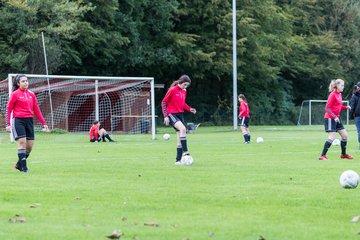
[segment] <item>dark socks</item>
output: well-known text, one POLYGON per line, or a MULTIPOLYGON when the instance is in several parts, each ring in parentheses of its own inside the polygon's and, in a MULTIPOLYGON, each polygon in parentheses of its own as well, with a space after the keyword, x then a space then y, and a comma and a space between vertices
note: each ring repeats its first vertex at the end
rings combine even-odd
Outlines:
POLYGON ((250 142, 250 134, 244 134, 244 138, 245 142, 250 142))
POLYGON ((113 141, 107 132, 106 134, 105 132, 104 136, 111 142, 113 142, 113 141))
POLYGON ((26 150, 24 149, 18 149, 18 161, 16 165, 19 166, 22 171, 27 172, 28 168, 27 170, 26 157, 26 150))
POLYGON ((332 143, 332 141, 333 140, 329 139, 325 142, 323 149, 323 150, 321 154, 323 156, 325 156, 332 143))
POLYGON ((183 152, 187 152, 188 151, 187 144, 187 140, 186 136, 184 137, 180 137, 180 140, 183 152))
POLYGON ((180 161, 182 156, 182 151, 183 153, 182 148, 182 147, 180 144, 178 147, 177 145, 177 150, 176 161, 180 161))
POLYGON ((341 142, 341 151, 343 155, 346 154, 346 150, 347 140, 342 139, 341 142))

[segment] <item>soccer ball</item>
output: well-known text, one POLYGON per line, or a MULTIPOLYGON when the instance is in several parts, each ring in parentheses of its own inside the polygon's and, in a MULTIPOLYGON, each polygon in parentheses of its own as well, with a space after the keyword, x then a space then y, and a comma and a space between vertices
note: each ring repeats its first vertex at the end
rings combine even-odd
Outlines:
POLYGON ((359 176, 355 171, 351 170, 345 170, 341 175, 339 181, 340 181, 340 185, 344 188, 348 188, 347 189, 351 188, 352 189, 357 187, 359 183, 359 176))
POLYGON ((337 146, 341 145, 340 144, 340 140, 338 139, 334 139, 334 142, 333 140, 332 145, 337 146))
POLYGON ((182 165, 186 165, 189 166, 193 164, 193 158, 189 155, 185 155, 187 156, 182 157, 181 162, 184 164, 182 165))
POLYGON ((256 140, 257 143, 263 143, 264 141, 265 140, 261 137, 258 137, 256 140))
POLYGON ((166 133, 163 135, 163 139, 165 140, 169 140, 170 138, 170 134, 166 133))

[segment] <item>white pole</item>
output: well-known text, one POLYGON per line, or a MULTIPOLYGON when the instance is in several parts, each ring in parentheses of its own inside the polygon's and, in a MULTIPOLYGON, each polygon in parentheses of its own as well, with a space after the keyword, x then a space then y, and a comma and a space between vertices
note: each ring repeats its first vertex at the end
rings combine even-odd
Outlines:
MULTIPOLYGON (((12 92, 12 75, 10 74, 8 74, 8 86, 9 98, 10 100, 10 96, 12 92)), ((10 130, 10 136, 9 134, 10 142, 10 143, 14 143, 15 140, 13 134, 12 135, 12 130, 10 130)), ((8 113, 6 114, 10 114, 10 123, 7 124, 11 124, 12 118, 12 113, 8 113)))
POLYGON ((233 43, 233 126, 234 130, 238 130, 238 123, 237 100, 237 45, 236 26, 236 0, 232 0, 232 19, 233 35, 233 39, 232 37, 233 43))
POLYGON ((156 133, 155 124, 155 102, 154 85, 154 79, 152 79, 150 83, 151 87, 151 94, 150 92, 151 96, 151 126, 152 136, 152 140, 155 140, 155 131, 156 133))
POLYGON ((98 80, 95 80, 95 120, 100 121, 99 116, 99 103, 98 88, 98 80))
MULTIPOLYGON (((346 125, 349 125, 349 118, 350 112, 348 108, 346 111, 346 125)), ((349 106, 349 101, 345 101, 347 106, 349 106)))
POLYGON ((310 99, 309 104, 309 125, 311 126, 312 125, 311 118, 312 110, 311 109, 312 105, 312 101, 310 99))
MULTIPOLYGON (((53 131, 54 127, 54 122, 53 109, 52 102, 51 91, 50 84, 48 76, 47 79, 48 87, 49 101, 51 113, 51 128, 53 131)), ((45 44, 44 38, 44 34, 45 33, 41 32, 42 38, 43 47, 44 57, 46 71, 46 75, 49 75, 48 71, 48 67, 47 60, 45 44)))

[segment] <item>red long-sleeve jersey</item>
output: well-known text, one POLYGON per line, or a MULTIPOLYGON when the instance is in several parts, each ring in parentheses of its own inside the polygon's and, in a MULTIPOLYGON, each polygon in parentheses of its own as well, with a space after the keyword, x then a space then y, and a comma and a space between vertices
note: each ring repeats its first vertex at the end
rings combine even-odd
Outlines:
POLYGON ((342 94, 335 90, 334 91, 330 93, 325 107, 325 113, 324 118, 329 118, 334 119, 337 117, 339 117, 341 110, 346 110, 348 106, 342 105, 342 94))
POLYGON ((34 116, 35 115, 42 125, 46 125, 46 122, 42 115, 42 114, 38 105, 37 99, 35 94, 27 89, 24 90, 20 88, 19 88, 11 94, 8 102, 7 109, 7 126, 8 126, 12 125, 10 123, 11 113, 13 114, 12 118, 29 118, 34 116))
POLYGON ((246 117, 250 117, 250 110, 246 101, 241 101, 239 108, 239 118, 246 117))
POLYGON ((190 108, 192 108, 187 104, 186 103, 186 89, 182 89, 177 85, 170 88, 163 99, 161 104, 162 108, 162 111, 164 118, 168 116, 168 114, 177 113, 183 113, 184 111, 185 110, 190 112, 190 108))
POLYGON ((89 133, 89 137, 91 141, 93 139, 97 140, 99 137, 99 127, 95 124, 94 123, 90 129, 89 133))

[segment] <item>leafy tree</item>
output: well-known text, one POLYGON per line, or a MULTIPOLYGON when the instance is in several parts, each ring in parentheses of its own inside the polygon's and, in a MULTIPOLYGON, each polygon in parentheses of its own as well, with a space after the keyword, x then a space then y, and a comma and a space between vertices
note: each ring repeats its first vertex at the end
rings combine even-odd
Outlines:
POLYGON ((30 73, 45 73, 43 52, 40 34, 44 32, 47 38, 48 49, 50 53, 48 57, 50 73, 54 72, 62 66, 70 65, 72 61, 81 62, 81 58, 78 52, 74 51, 71 45, 71 41, 80 37, 81 30, 85 28, 89 28, 89 24, 81 20, 84 13, 91 10, 91 6, 84 4, 81 0, 72 2, 64 0, 59 1, 43 0, 26 1, 14 0, 8 0, 3 2, 0 8, 0 20, 1 24, 0 28, 2 43, 0 46, 0 51, 6 54, 2 64, 0 64, 2 72, 18 72, 22 71, 30 73))

